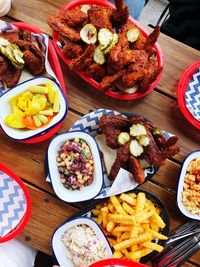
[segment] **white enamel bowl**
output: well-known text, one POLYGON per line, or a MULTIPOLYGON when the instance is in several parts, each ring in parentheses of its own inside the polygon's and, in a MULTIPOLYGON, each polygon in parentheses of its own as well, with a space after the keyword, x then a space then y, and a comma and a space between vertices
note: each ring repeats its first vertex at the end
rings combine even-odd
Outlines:
POLYGON ((62 200, 66 202, 76 202, 85 201, 93 198, 98 195, 101 190, 103 183, 103 174, 102 163, 99 149, 98 145, 93 137, 89 134, 85 132, 77 131, 69 132, 58 135, 53 139, 49 145, 47 152, 47 161, 49 176, 51 180, 52 186, 57 196, 62 200), (60 147, 68 140, 74 139, 75 138, 80 138, 86 141, 86 142, 90 148, 94 162, 94 167, 93 182, 89 185, 84 187, 79 190, 70 190, 64 187, 61 182, 56 160, 60 147))
POLYGON ((179 208, 183 215, 184 215, 189 218, 197 220, 200 220, 200 215, 193 214, 186 209, 182 202, 182 194, 184 182, 184 178, 186 174, 187 169, 190 162, 198 157, 199 159, 200 157, 200 150, 196 150, 188 154, 185 158, 182 164, 182 165, 179 176, 179 180, 177 192, 177 203, 179 208))
POLYGON ((69 229, 72 227, 82 224, 84 224, 92 228, 92 229, 96 235, 102 242, 108 253, 110 259, 112 257, 112 253, 111 248, 104 234, 101 229, 95 221, 89 218, 83 217, 77 217, 66 222, 57 229, 54 233, 52 237, 52 248, 54 255, 56 258, 60 266, 65 267, 74 267, 74 265, 72 261, 66 257, 66 249, 64 244, 61 239, 63 234, 69 229))
POLYGON ((18 85, 7 92, 0 97, 0 105, 1 109, 0 116, 0 124, 2 128, 6 135, 13 139, 21 141, 22 140, 26 140, 37 136, 42 134, 46 132, 53 127, 61 122, 65 117, 67 113, 68 109, 67 101, 58 83, 51 79, 46 77, 41 77, 37 78, 34 78, 24 82, 18 85), (18 94, 22 93, 27 90, 30 85, 37 85, 44 84, 50 81, 51 81, 54 90, 57 89, 59 90, 60 102, 60 110, 58 114, 53 117, 49 124, 46 125, 42 127, 32 130, 27 129, 27 130, 22 129, 18 129, 12 128, 6 125, 4 121, 7 115, 10 115, 12 112, 11 107, 9 103, 9 99, 14 96, 18 94))

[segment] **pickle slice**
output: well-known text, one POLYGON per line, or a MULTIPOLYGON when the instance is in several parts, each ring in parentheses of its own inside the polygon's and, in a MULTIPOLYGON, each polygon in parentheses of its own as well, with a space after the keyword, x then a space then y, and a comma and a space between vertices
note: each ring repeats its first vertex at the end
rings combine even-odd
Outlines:
POLYGON ((130 143, 129 150, 130 148, 130 153, 135 157, 136 157, 140 156, 143 152, 144 151, 142 146, 139 144, 137 140, 132 140, 130 143))
POLYGON ((133 124, 130 128, 130 135, 134 137, 136 137, 140 135, 147 135, 147 132, 144 125, 137 123, 139 124, 133 124))
POLYGON ((0 46, 0 52, 9 59, 14 66, 15 67, 18 69, 22 69, 25 63, 22 57, 23 57, 23 54, 17 45, 13 44, 10 44, 6 46, 5 47, 1 45, 0 46))
POLYGON ((92 44, 96 43, 97 39, 97 31, 95 26, 91 24, 87 24, 81 29, 80 34, 80 36, 83 41, 88 44, 92 44))
POLYGON ((118 137, 118 144, 123 145, 129 141, 130 139, 130 135, 126 132, 121 132, 118 137))
POLYGON ((102 30, 101 28, 98 34, 98 39, 100 44, 104 47, 105 47, 109 45, 113 38, 113 34, 110 30, 106 28, 102 28, 102 30))
POLYGON ((93 60, 97 63, 101 65, 105 63, 105 56, 103 52, 102 51, 99 46, 97 47, 96 48, 93 55, 93 60))
POLYGON ((108 46, 104 49, 104 53, 106 54, 110 52, 115 45, 117 44, 118 40, 118 34, 114 33, 113 36, 112 40, 108 46))
POLYGON ((138 38, 140 34, 140 30, 137 28, 132 28, 127 32, 126 36, 129 42, 135 42, 138 38))
POLYGON ((148 136, 144 135, 141 135, 137 137, 137 139, 140 145, 145 146, 145 147, 149 145, 150 141, 148 136))

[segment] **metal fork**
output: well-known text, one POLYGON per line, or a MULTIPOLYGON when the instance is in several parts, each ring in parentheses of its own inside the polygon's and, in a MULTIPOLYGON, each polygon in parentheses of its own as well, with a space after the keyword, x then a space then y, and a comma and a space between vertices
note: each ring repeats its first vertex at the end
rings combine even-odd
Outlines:
POLYGON ((157 255, 155 259, 153 261, 154 266, 159 267, 169 267, 180 266, 195 252, 200 248, 200 234, 198 234, 194 236, 188 236, 189 234, 193 233, 193 235, 197 232, 199 232, 200 224, 194 221, 192 221, 185 224, 171 233, 169 238, 170 242, 167 243, 163 251, 157 255), (179 235, 183 239, 180 241, 179 235))

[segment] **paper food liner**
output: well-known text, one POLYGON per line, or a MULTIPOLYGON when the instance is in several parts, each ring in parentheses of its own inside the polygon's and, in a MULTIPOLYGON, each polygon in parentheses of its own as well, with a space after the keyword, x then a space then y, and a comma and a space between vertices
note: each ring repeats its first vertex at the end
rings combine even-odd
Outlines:
POLYGON ((27 205, 25 196, 23 191, 19 184, 12 178, 8 176, 8 175, 1 171, 0 172, 0 237, 4 237, 6 235, 17 226, 25 214, 26 213, 27 205))
MULTIPOLYGON (((48 77, 52 77, 60 84, 56 77, 56 76, 52 69, 48 60, 48 46, 49 38, 47 34, 37 34, 31 33, 33 41, 33 42, 36 46, 40 47, 42 53, 45 57, 45 67, 46 71, 42 76, 48 77)), ((0 20, 0 34, 10 32, 8 33, 14 32, 18 32, 20 29, 13 25, 7 22, 0 20)), ((23 68, 18 84, 25 81, 35 77, 25 68, 23 68)), ((10 89, 5 87, 4 86, 0 76, 0 96, 10 89)))
POLYGON ((196 120, 200 121, 200 68, 197 68, 196 72, 193 74, 187 87, 185 94, 185 98, 186 106, 188 110, 196 120))
MULTIPOLYGON (((131 174, 127 171, 121 168, 117 176, 113 182, 108 179, 106 170, 103 161, 103 186, 101 191, 95 199, 99 199, 107 197, 112 195, 116 195, 133 189, 139 185, 139 184, 135 182, 131 174)), ((94 137, 95 137, 100 134, 102 134, 99 128, 99 121, 101 116, 107 114, 121 115, 120 113, 115 111, 102 109, 99 109, 82 117, 76 122, 75 122, 69 130, 69 132, 76 131, 82 131, 87 132, 93 136, 94 137)), ((146 180, 149 175, 152 176, 157 170, 152 166, 147 167, 149 168, 144 169, 145 176, 146 180)), ((169 133, 164 131, 166 137, 167 139, 170 135, 169 133)), ((50 182, 49 176, 47 176, 46 181, 50 182)))

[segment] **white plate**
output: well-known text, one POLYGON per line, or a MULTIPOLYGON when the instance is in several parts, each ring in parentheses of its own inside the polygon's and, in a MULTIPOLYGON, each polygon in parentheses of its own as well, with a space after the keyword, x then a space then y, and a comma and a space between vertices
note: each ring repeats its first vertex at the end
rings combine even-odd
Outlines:
POLYGON ((40 77, 38 78, 34 78, 24 82, 18 85, 7 92, 0 97, 0 105, 1 109, 0 116, 0 123, 3 130, 8 136, 16 140, 25 140, 31 138, 32 138, 45 132, 53 127, 59 123, 63 120, 66 114, 68 109, 67 105, 67 101, 59 85, 55 80, 45 77, 40 77), (58 114, 53 117, 49 124, 43 127, 37 128, 39 129, 30 130, 18 129, 12 128, 6 125, 4 121, 7 115, 10 115, 12 112, 11 105, 10 107, 9 100, 10 98, 27 90, 27 88, 31 85, 38 85, 43 84, 50 81, 51 81, 54 90, 58 89, 59 90, 60 102, 60 110, 58 114))
POLYGON ((198 157, 200 157, 200 150, 196 150, 188 154, 184 160, 182 164, 182 165, 179 177, 179 181, 177 193, 177 203, 180 210, 185 216, 190 218, 193 219, 200 220, 200 215, 193 214, 186 209, 182 202, 182 194, 184 182, 184 178, 186 174, 187 169, 190 162, 198 157))
POLYGON ((60 266, 65 267, 73 267, 75 266, 70 259, 67 258, 66 253, 66 249, 64 244, 61 239, 63 234, 69 229, 77 225, 83 224, 87 225, 92 228, 95 233, 103 243, 109 255, 109 258, 112 258, 112 252, 109 244, 104 234, 101 229, 95 221, 89 218, 85 218, 79 217, 68 221, 59 227, 54 233, 52 237, 52 248, 55 256, 60 266))
POLYGON ((49 172, 49 174, 53 188, 57 196, 64 201, 69 202, 76 202, 85 201, 96 197, 101 190, 103 183, 103 170, 101 158, 99 148, 94 138, 89 134, 84 132, 78 131, 73 132, 69 132, 58 135, 53 139, 49 145, 47 152, 47 161, 49 172), (86 142, 90 148, 94 162, 94 167, 93 182, 89 186, 85 186, 79 190, 70 190, 64 187, 61 182, 56 159, 60 148, 66 141, 75 138, 80 138, 86 141, 86 142))

